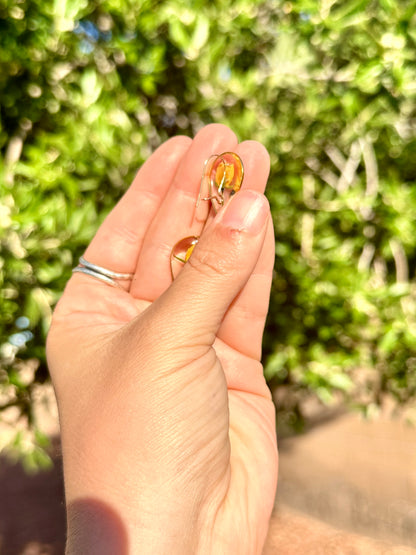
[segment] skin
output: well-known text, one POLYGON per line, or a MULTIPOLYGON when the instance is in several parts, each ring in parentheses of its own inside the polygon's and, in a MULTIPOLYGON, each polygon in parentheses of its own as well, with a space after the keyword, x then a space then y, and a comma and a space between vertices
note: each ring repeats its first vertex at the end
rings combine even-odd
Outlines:
POLYGON ((260 363, 262 333, 267 312, 274 257, 274 238, 269 206, 263 194, 269 173, 269 157, 263 146, 251 140, 239 144, 233 132, 223 125, 209 125, 192 139, 177 136, 163 144, 144 164, 126 193, 104 222, 84 254, 87 260, 118 272, 134 272, 133 281, 121 282, 122 288, 113 287, 80 273, 73 274, 55 311, 47 343, 47 355, 60 413, 68 525, 67 554, 256 554, 262 552, 275 495, 277 476, 277 454, 274 409, 260 363), (244 162, 245 176, 242 189, 214 217, 206 200, 195 210, 203 163, 212 153, 236 151, 244 162), (183 237, 200 234, 204 230, 190 259, 173 282, 170 273, 170 253, 174 244, 183 237))

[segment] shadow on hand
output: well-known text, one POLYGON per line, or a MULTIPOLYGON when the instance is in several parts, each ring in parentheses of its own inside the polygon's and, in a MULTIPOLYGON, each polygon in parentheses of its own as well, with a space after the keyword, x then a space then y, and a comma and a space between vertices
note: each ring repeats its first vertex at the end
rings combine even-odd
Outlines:
MULTIPOLYGON (((66 521, 62 465, 59 437, 53 440, 53 465, 51 469, 28 475, 20 463, 16 463, 4 456, 0 457, 0 555, 61 555, 65 553, 66 521)), ((81 499, 68 507, 68 518, 75 529, 82 528, 76 524, 81 522, 83 532, 78 534, 78 540, 88 540, 88 546, 99 542, 101 555, 111 554, 124 555, 128 553, 127 535, 123 524, 117 514, 109 507, 96 499, 81 499)), ((82 553, 73 545, 73 552, 82 553)))
POLYGON ((98 500, 91 498, 84 498, 69 504, 67 516, 71 531, 71 535, 74 539, 68 542, 68 552, 71 554, 86 553, 100 553, 100 555, 128 555, 128 540, 126 531, 122 521, 116 512, 109 506, 98 500))

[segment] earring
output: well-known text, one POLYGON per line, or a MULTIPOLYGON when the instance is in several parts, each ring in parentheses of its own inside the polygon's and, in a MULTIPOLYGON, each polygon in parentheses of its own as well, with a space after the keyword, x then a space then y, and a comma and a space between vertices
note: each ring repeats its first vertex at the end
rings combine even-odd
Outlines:
POLYGON ((215 211, 218 212, 218 206, 223 206, 226 200, 226 196, 231 196, 240 190, 244 175, 244 168, 240 157, 236 154, 232 152, 226 152, 219 155, 212 155, 205 163, 201 186, 196 205, 199 205, 200 200, 210 201, 215 211), (208 197, 202 197, 203 188, 208 186, 208 197))
MULTIPOLYGON (((196 203, 197 208, 201 200, 210 202, 216 215, 220 207, 224 205, 231 196, 240 190, 243 181, 244 173, 244 168, 241 158, 236 154, 232 152, 226 152, 219 155, 212 155, 205 161, 201 181, 200 189, 196 203)), ((199 239, 199 236, 190 236, 182 239, 176 243, 172 249, 170 259, 172 279, 174 279, 183 265, 188 261, 199 239)))

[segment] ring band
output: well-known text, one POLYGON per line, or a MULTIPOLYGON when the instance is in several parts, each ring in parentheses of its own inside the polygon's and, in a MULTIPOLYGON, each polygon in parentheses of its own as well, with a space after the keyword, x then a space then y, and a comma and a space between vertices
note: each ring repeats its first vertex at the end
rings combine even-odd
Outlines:
POLYGON ((135 274, 131 273, 121 273, 112 271, 105 268, 101 266, 91 263, 81 256, 79 259, 79 265, 72 270, 73 273, 83 273, 89 276, 96 278, 111 286, 121 288, 120 284, 115 280, 131 280, 135 274))
POLYGON ((92 263, 88 261, 82 256, 79 259, 79 264, 84 267, 97 273, 102 275, 113 279, 124 280, 132 280, 134 273, 120 273, 109 270, 101 266, 92 263))

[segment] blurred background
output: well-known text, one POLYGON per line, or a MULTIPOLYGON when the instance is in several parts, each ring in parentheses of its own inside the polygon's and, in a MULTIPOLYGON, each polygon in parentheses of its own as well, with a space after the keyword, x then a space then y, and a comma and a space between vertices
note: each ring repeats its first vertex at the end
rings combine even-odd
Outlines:
MULTIPOLYGON (((130 183, 140 165, 161 142, 176 134, 192 135, 211 121, 229 125, 241 140, 256 139, 266 146, 272 159, 268 191, 276 232, 276 265, 263 353, 266 377, 275 397, 282 458, 280 496, 283 504, 376 537, 416 545, 416 298, 416 0, 297 0, 284 2, 277 0, 107 0, 0 0, 0 451, 0 489, 9 483, 5 467, 19 477, 52 466, 51 436, 56 433, 56 410, 46 367, 44 345, 52 311, 72 270, 100 223, 130 183), (310 471, 310 483, 301 482, 310 471)), ((55 468, 54 494, 60 493, 60 471, 55 468)), ((9 514, 0 514, 0 536, 9 514)), ((7 500, 16 497, 16 491, 9 487, 7 500)))

